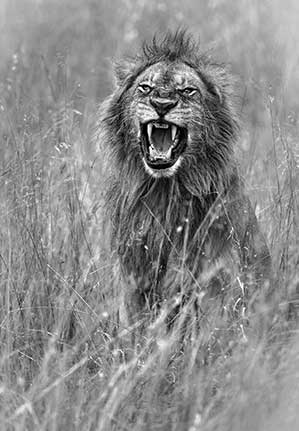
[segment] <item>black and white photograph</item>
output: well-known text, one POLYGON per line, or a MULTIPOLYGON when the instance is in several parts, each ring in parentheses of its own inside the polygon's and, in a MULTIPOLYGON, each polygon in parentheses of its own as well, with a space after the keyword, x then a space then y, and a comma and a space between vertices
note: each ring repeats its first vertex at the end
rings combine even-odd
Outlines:
POLYGON ((0 431, 299 431, 299 1, 289 0, 0 0, 0 415, 0 431))

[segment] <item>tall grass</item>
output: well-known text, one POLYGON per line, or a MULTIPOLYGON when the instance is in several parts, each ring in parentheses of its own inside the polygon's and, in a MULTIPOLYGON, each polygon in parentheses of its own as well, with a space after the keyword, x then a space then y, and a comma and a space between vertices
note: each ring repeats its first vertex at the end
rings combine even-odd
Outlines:
MULTIPOLYGON (((3 60, 0 79, 0 208, 1 214, 0 237, 0 430, 186 430, 190 431, 227 430, 293 430, 299 427, 299 379, 298 375, 299 349, 297 305, 299 280, 298 193, 298 110, 291 97, 289 106, 279 85, 291 82, 291 66, 285 70, 277 87, 264 86, 256 107, 262 126, 258 122, 252 106, 254 93, 244 97, 244 119, 248 129, 240 143, 239 153, 248 189, 271 250, 275 288, 273 303, 264 302, 252 317, 249 326, 239 319, 229 325, 215 308, 201 324, 200 333, 195 336, 194 323, 190 320, 184 343, 181 336, 186 317, 182 311, 171 333, 166 331, 163 314, 153 319, 141 333, 138 321, 134 327, 119 326, 118 313, 124 288, 117 262, 109 247, 109 224, 103 209, 103 196, 105 188, 105 160, 88 136, 94 122, 96 102, 111 90, 112 82, 107 56, 117 51, 113 41, 121 38, 121 30, 125 30, 124 46, 141 37, 140 29, 149 16, 156 16, 162 28, 167 20, 168 2, 147 6, 141 2, 115 2, 120 7, 119 18, 110 3, 89 1, 85 3, 65 1, 61 9, 49 3, 29 2, 33 11, 31 19, 22 1, 13 3, 6 9, 5 34, 6 45, 2 42, 3 60), (261 328, 261 319, 273 307, 267 334, 261 328), (102 49, 96 61, 97 43, 102 49), (10 30, 6 26, 16 18, 10 30)), ((218 6, 229 16, 229 8, 211 3, 209 9, 202 5, 202 12, 208 15, 218 6)), ((260 14, 258 3, 249 8, 250 17, 260 14)), ((231 27, 231 33, 225 33, 228 47, 234 30, 241 31, 239 27, 231 27)), ((194 27, 196 21, 183 9, 184 18, 194 27)), ((258 74, 269 76, 257 60, 258 74)), ((189 1, 187 6, 199 13, 197 3, 189 1)), ((175 25, 182 19, 179 14, 168 23, 175 25)), ((240 19, 247 10, 242 2, 240 19)), ((257 82, 248 83, 250 93, 257 82)), ((227 30, 232 20, 226 17, 227 30)), ((148 35, 154 28, 146 27, 148 35)))

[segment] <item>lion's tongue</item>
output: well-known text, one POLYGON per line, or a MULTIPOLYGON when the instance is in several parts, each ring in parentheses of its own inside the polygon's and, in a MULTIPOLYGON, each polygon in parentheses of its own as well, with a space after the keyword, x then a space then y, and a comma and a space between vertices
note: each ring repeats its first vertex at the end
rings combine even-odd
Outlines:
POLYGON ((151 143, 155 150, 162 155, 166 156, 172 144, 171 133, 170 128, 164 129, 166 128, 154 128, 154 129, 151 136, 151 143))

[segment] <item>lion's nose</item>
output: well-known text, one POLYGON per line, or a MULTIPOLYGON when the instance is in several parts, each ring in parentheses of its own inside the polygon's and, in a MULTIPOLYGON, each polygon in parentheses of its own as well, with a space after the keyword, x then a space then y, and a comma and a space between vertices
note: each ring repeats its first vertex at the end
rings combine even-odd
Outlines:
POLYGON ((151 105, 155 108, 156 112, 161 116, 166 114, 169 110, 173 108, 177 105, 178 101, 173 99, 152 97, 150 100, 151 105))

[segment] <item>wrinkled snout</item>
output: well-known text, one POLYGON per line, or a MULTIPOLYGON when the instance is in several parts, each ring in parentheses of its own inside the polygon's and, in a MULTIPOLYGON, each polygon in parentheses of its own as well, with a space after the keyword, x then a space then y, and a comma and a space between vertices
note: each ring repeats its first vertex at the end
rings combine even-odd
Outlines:
POLYGON ((178 100, 173 98, 168 98, 156 97, 154 96, 150 98, 150 104, 154 107, 156 111, 160 116, 164 116, 165 115, 178 104, 178 100))

